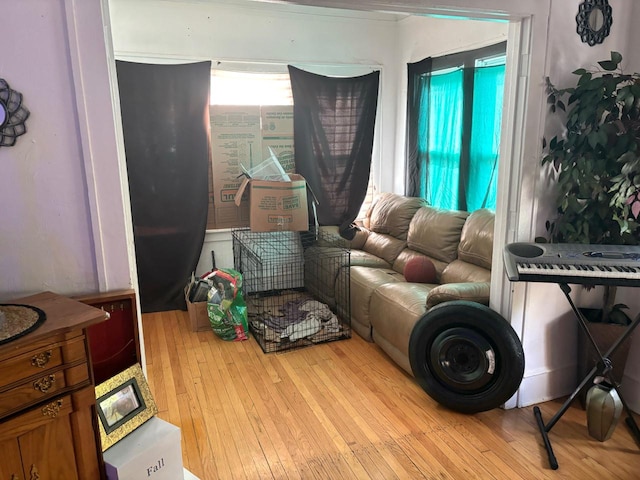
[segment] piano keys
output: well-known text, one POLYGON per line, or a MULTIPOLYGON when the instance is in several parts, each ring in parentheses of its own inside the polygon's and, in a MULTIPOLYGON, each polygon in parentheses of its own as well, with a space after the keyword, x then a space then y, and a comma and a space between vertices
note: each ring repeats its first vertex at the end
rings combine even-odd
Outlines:
POLYGON ((597 285, 640 286, 640 246, 618 245, 560 244, 523 243, 506 244, 503 254, 507 275, 510 281, 564 283, 597 285))

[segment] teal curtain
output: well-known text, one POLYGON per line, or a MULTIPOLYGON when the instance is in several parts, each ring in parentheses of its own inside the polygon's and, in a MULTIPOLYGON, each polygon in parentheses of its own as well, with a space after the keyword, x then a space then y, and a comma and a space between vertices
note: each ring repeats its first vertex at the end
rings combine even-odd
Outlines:
POLYGON ((433 207, 470 211, 484 208, 495 209, 496 204, 499 152, 505 72, 505 65, 478 66, 477 60, 494 58, 504 54, 506 42, 489 47, 455 54, 435 59, 427 58, 408 65, 407 126, 406 149, 406 172, 405 195, 425 198, 433 207))
POLYGON ((428 109, 430 82, 432 67, 432 59, 428 57, 418 62, 407 64, 408 70, 406 142, 405 168, 406 172, 405 185, 405 194, 408 196, 425 198, 426 194, 427 137, 428 133, 428 109))
POLYGON ((505 71, 505 65, 475 68, 474 75, 473 102, 471 132, 469 167, 469 174, 466 187, 466 199, 468 212, 483 208, 495 209, 496 198, 499 150, 505 71))
POLYGON ((432 75, 430 84, 428 114, 429 131, 422 141, 428 143, 421 148, 428 148, 428 159, 426 187, 423 197, 432 205, 440 208, 451 209, 458 209, 459 195, 460 164, 462 141, 463 89, 463 69, 458 69, 448 73, 432 75))

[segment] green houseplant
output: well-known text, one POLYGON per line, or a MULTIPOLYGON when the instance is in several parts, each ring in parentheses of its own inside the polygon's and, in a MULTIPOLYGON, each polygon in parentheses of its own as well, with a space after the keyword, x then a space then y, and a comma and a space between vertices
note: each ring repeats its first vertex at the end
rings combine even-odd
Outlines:
MULTIPOLYGON (((621 68, 622 56, 617 52, 611 52, 611 59, 598 62, 599 68, 592 70, 581 68, 573 72, 577 77, 576 86, 558 89, 547 79, 548 102, 552 114, 559 115, 564 121, 564 131, 543 144, 544 154, 541 161, 557 184, 556 216, 545 223, 550 241, 567 243, 640 245, 640 138, 640 75, 636 73, 624 73, 621 68)), ((627 325, 630 320, 623 310, 627 306, 615 303, 616 287, 605 287, 602 310, 584 312, 590 321, 605 324, 627 325)), ((608 340, 604 339, 600 348, 606 350, 608 340)), ((617 338, 617 333, 608 335, 617 338)))
POLYGON ((557 217, 546 225, 552 240, 571 243, 614 244, 639 244, 640 226, 637 219, 640 209, 640 74, 624 74, 620 67, 622 56, 616 52, 611 52, 611 59, 598 62, 602 70, 589 71, 582 68, 572 72, 579 77, 576 86, 559 90, 547 79, 548 102, 552 113, 563 115, 565 120, 565 131, 560 135, 554 136, 548 144, 544 142, 545 153, 541 163, 550 165, 558 187, 557 217))

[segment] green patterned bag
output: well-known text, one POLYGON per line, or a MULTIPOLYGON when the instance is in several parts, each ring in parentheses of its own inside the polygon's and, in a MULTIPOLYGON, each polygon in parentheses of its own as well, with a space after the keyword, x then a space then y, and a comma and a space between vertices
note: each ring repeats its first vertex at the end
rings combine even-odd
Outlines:
POLYGON ((210 323, 215 334, 225 341, 240 341, 248 339, 248 331, 247 308, 242 293, 242 275, 234 269, 217 269, 205 278, 212 285, 208 293, 207 310, 210 323))

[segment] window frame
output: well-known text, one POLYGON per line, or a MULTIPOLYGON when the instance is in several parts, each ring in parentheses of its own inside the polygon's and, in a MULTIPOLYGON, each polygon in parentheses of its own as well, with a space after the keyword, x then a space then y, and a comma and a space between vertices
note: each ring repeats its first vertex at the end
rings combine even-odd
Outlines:
MULTIPOLYGON (((464 183, 468 175, 468 170, 470 166, 470 151, 472 128, 474 72, 476 68, 484 68, 476 66, 476 61, 504 56, 506 65, 507 42, 503 41, 492 45, 431 58, 431 71, 428 75, 436 75, 444 70, 455 69, 463 69, 463 79, 464 91, 468 90, 472 93, 463 95, 463 106, 462 125, 458 193, 464 192, 466 187, 464 183)), ((467 211, 466 196, 458 194, 458 209, 467 211)), ((423 172, 427 175, 428 171, 423 172)))

